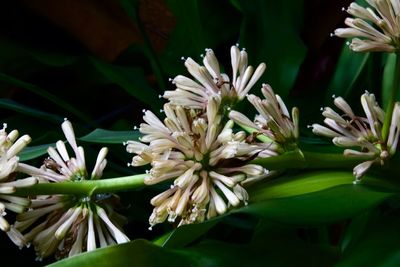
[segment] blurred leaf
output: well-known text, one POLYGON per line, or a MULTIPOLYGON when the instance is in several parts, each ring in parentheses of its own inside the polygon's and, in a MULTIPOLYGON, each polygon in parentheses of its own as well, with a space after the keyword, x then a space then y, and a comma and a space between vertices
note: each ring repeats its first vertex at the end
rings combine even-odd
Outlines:
MULTIPOLYGON (((176 24, 172 33, 169 37, 167 47, 159 59, 165 73, 173 77, 178 74, 186 74, 184 65, 180 59, 183 57, 191 57, 195 60, 201 59, 199 54, 204 53, 204 49, 208 47, 213 48, 216 54, 219 59, 229 56, 229 52, 228 48, 236 43, 238 38, 237 34, 237 30, 240 26, 240 13, 237 12, 228 1, 198 0, 167 0, 167 4, 176 19, 176 24), (220 45, 224 50, 222 55, 217 51, 220 45), (227 45, 223 48, 221 45, 227 45)), ((230 67, 226 66, 229 71, 230 67)))
POLYGON ((88 116, 84 113, 72 106, 68 103, 59 97, 48 92, 35 85, 22 81, 10 76, 0 72, 0 82, 10 85, 25 89, 50 101, 61 108, 80 118, 87 123, 92 124, 92 122, 88 116))
POLYGON ((347 98, 349 94, 352 90, 358 79, 360 79, 362 73, 364 69, 369 58, 369 53, 357 53, 350 50, 346 44, 342 50, 336 69, 336 71, 328 88, 328 97, 334 94, 337 96, 341 96, 347 98))
POLYGON ((376 206, 385 200, 394 195, 393 193, 383 192, 376 189, 372 189, 359 185, 344 185, 328 189, 307 194, 284 198, 267 200, 254 203, 240 210, 240 212, 247 212, 276 221, 290 224, 303 225, 308 225, 332 223, 349 218, 376 206))
POLYGON ((76 56, 65 54, 55 52, 43 51, 31 49, 27 51, 30 56, 36 60, 41 63, 49 66, 60 67, 71 65, 77 61, 78 57, 76 56))
POLYGON ((157 93, 147 82, 142 69, 138 68, 126 67, 109 64, 92 57, 91 61, 98 71, 106 77, 107 77, 109 81, 118 85, 122 88, 128 93, 132 96, 145 103, 155 109, 161 106, 161 102, 160 101, 157 93))
POLYGON ((380 216, 378 220, 371 222, 364 232, 362 236, 355 246, 345 251, 341 260, 337 266, 345 267, 346 266, 379 266, 385 267, 398 266, 400 261, 400 244, 399 240, 400 232, 400 215, 398 211, 384 216, 380 216))
POLYGON ((362 237, 366 228, 368 223, 374 215, 375 215, 373 211, 369 211, 364 213, 363 213, 353 218, 348 226, 345 231, 345 233, 340 245, 342 251, 345 251, 350 249, 356 245, 362 237))
POLYGON ((137 131, 115 131, 100 129, 95 129, 95 130, 88 134, 78 139, 80 140, 88 142, 100 143, 117 144, 121 144, 129 140, 138 140, 138 138, 142 135, 137 131))
POLYGON ((63 121, 63 118, 54 114, 47 113, 18 103, 12 100, 13 99, 8 99, 0 98, 0 108, 2 108, 12 110, 22 114, 38 118, 49 121, 54 123, 59 124, 63 121))
POLYGON ((25 161, 36 158, 43 155, 47 153, 47 149, 51 146, 55 146, 55 144, 42 144, 44 145, 33 146, 29 146, 27 147, 21 152, 19 154, 20 161, 25 161))
POLYGON ((395 74, 396 55, 395 53, 391 53, 387 55, 386 63, 384 69, 382 83, 382 106, 385 110, 389 101, 391 96, 390 93, 392 89, 395 75, 399 75, 396 72, 395 74))
POLYGON ((293 1, 289 0, 279 1, 269 1, 259 0, 255 1, 237 0, 230 0, 234 5, 243 15, 240 36, 240 45, 250 51, 249 56, 249 62, 255 65, 261 62, 266 62, 268 68, 262 80, 268 82, 273 87, 275 92, 285 98, 288 94, 294 83, 300 66, 305 56, 306 51, 299 34, 302 21, 303 7, 303 1, 293 1))
POLYGON ((307 243, 299 239, 294 235, 283 236, 281 232, 280 235, 275 235, 265 236, 261 242, 246 244, 237 244, 218 241, 205 241, 193 247, 187 249, 186 251, 195 252, 202 257, 197 266, 286 266, 290 267, 294 266, 305 267, 310 267, 333 266, 337 258, 337 253, 330 248, 307 243))

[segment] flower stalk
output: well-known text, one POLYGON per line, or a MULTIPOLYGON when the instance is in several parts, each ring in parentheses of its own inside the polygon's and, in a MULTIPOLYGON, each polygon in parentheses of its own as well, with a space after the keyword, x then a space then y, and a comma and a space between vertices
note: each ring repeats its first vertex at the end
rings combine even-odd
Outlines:
POLYGON ((94 194, 109 193, 113 193, 121 191, 130 190, 135 190, 141 188, 144 184, 144 178, 149 174, 139 174, 137 175, 121 177, 99 180, 84 180, 77 182, 73 182, 67 181, 59 183, 42 183, 34 185, 30 187, 17 188, 16 192, 13 194, 20 196, 40 195, 59 194, 69 194, 90 196, 94 194))
MULTIPOLYGON (((40 184, 36 184, 30 187, 18 188, 14 195, 23 196, 36 195, 59 194, 69 194, 90 196, 94 194, 110 193, 114 193, 122 191, 137 190, 145 186, 144 179, 149 174, 138 174, 138 175, 119 177, 101 180, 86 180, 78 182, 46 183, 40 184)), ((295 150, 274 157, 260 158, 254 160, 248 163, 260 165, 271 170, 296 169, 341 169, 352 168, 355 164, 372 159, 368 157, 362 158, 350 158, 346 157, 341 153, 325 153, 295 150)))
POLYGON ((399 90, 400 84, 400 54, 396 52, 396 58, 394 74, 394 80, 391 88, 389 102, 387 107, 386 108, 386 114, 383 125, 382 131, 382 135, 384 140, 387 140, 391 123, 393 112, 393 110, 399 90))

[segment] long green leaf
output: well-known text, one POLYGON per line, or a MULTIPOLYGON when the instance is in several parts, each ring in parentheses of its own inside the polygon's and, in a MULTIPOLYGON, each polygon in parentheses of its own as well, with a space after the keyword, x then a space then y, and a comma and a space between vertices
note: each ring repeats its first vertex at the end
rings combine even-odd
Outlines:
POLYGON ((400 232, 400 213, 398 211, 382 216, 380 216, 378 220, 373 221, 365 230, 362 236, 355 246, 349 247, 349 249, 344 251, 342 259, 337 266, 343 267, 352 266, 379 266, 385 267, 398 266, 400 261, 400 244, 399 240, 400 232))
POLYGON ((80 118, 89 124, 93 124, 89 117, 87 115, 57 96, 52 94, 41 88, 37 86, 17 79, 11 76, 7 75, 3 73, 0 73, 0 82, 11 85, 16 86, 20 88, 25 89, 46 99, 52 102, 56 105, 74 115, 80 118))
POLYGON ((290 235, 277 239, 273 236, 274 240, 264 240, 263 244, 258 243, 242 244, 235 244, 218 241, 206 241, 194 246, 187 248, 173 250, 156 246, 144 240, 136 240, 128 243, 97 250, 92 252, 83 254, 51 264, 49 267, 62 267, 77 266, 81 267, 92 266, 95 261, 97 267, 113 266, 114 267, 137 266, 149 267, 156 266, 190 266, 194 267, 213 266, 243 266, 243 264, 250 266, 261 266, 267 263, 273 266, 322 266, 328 266, 335 262, 337 254, 333 251, 316 245, 308 244, 290 235))
POLYGON ((312 193, 285 198, 267 200, 250 205, 240 210, 240 212, 247 212, 273 220, 290 224, 303 225, 323 224, 336 222, 359 214, 364 211, 374 207, 385 200, 393 196, 393 193, 377 191, 360 185, 343 185, 340 186, 312 193))
POLYGON ((249 52, 249 60, 253 65, 262 62, 266 62, 270 67, 266 72, 263 79, 269 83, 279 95, 286 98, 294 83, 300 66, 305 56, 306 50, 304 45, 300 37, 300 26, 302 22, 303 6, 303 1, 292 1, 288 0, 280 1, 270 1, 258 0, 254 1, 238 0, 230 0, 233 4, 243 15, 240 36, 240 45, 246 48, 249 52))
POLYGON ((141 134, 137 131, 116 131, 101 129, 95 129, 95 130, 88 134, 78 139, 88 142, 100 143, 117 144, 121 144, 129 140, 138 140, 141 134))
POLYGON ((10 99, 8 99, 0 98, 0 108, 8 109, 25 115, 34 117, 49 121, 54 123, 59 124, 63 121, 63 117, 52 114, 38 110, 16 102, 10 99))
POLYGON ((360 78, 363 71, 369 58, 369 53, 356 53, 350 50, 346 44, 342 50, 337 67, 329 87, 328 95, 329 99, 331 95, 341 96, 345 98, 347 97, 360 78))
POLYGON ((114 65, 104 62, 92 57, 91 61, 95 68, 111 82, 117 84, 132 96, 154 108, 160 107, 161 103, 157 93, 147 82, 142 69, 138 68, 127 67, 114 65))
POLYGON ((47 149, 51 146, 55 146, 55 144, 42 144, 44 145, 33 146, 29 146, 27 147, 20 153, 19 154, 20 161, 25 161, 39 157, 47 153, 47 149))

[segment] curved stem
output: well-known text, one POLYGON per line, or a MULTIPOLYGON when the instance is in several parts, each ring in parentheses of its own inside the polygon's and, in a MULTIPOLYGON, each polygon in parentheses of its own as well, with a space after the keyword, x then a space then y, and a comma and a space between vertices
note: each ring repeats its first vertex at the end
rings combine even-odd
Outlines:
POLYGON ((315 152, 303 151, 306 163, 306 169, 328 169, 349 168, 353 168, 358 164, 365 161, 375 158, 370 156, 360 157, 346 157, 341 153, 323 153, 315 152))
POLYGON ((60 194, 66 194, 85 195, 89 196, 93 194, 110 193, 127 190, 137 189, 144 186, 144 179, 148 174, 140 174, 138 175, 129 176, 99 180, 69 181, 58 183, 43 183, 34 185, 30 187, 21 188, 17 188, 17 191, 13 194, 21 196, 37 195, 60 194))
POLYGON ((383 125, 382 130, 382 134, 383 140, 387 140, 389 133, 390 126, 392 118, 393 110, 400 85, 400 54, 396 52, 396 60, 394 74, 394 79, 390 93, 390 97, 389 102, 387 106, 383 125))
POLYGON ((274 170, 291 169, 296 169, 300 168, 301 169, 305 167, 307 165, 305 159, 303 152, 301 150, 297 149, 297 150, 287 152, 281 155, 263 158, 256 158, 249 163, 253 164, 257 164, 262 166, 268 169, 274 170))
POLYGON ((355 158, 347 157, 343 156, 343 154, 333 153, 322 153, 306 151, 302 151, 298 149, 299 150, 290 151, 278 156, 265 158, 259 158, 251 161, 251 163, 260 165, 268 169, 274 170, 289 169, 333 169, 352 168, 358 164, 367 160, 371 160, 371 157, 359 157, 355 158))

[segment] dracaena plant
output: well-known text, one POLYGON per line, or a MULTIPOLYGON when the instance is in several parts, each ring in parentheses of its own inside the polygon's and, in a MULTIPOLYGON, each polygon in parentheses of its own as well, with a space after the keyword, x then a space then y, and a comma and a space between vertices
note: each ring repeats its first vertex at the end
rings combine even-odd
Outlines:
MULTIPOLYGON (((400 104, 397 100, 400 70, 399 50, 400 4, 398 0, 368 0, 369 8, 352 2, 345 11, 354 17, 344 20, 348 27, 335 30, 333 35, 344 38, 353 38, 348 45, 352 51, 364 53, 375 52, 396 55, 394 73, 388 95, 388 103, 382 103, 377 95, 366 91, 361 96, 361 106, 335 95, 333 102, 336 108, 327 107, 321 108, 324 121, 305 127, 302 109, 307 110, 305 106, 290 107, 284 95, 275 93, 270 84, 263 83, 266 64, 260 62, 254 69, 249 63, 252 56, 235 44, 226 53, 229 64, 219 61, 214 50, 207 48, 200 64, 190 57, 182 59, 189 75, 180 74, 170 79, 172 88, 163 92, 160 97, 165 103, 160 111, 144 109, 141 123, 133 131, 141 137, 121 138, 130 162, 108 164, 115 167, 114 171, 107 172, 107 155, 110 149, 103 147, 92 158, 91 148, 81 146, 71 122, 66 119, 60 124, 64 137, 46 148, 48 156, 37 163, 20 160, 31 138, 27 135, 18 138, 18 130, 7 132, 7 124, 0 131, 0 228, 18 248, 33 246, 38 260, 49 258, 62 259, 81 259, 87 255, 104 255, 132 248, 133 258, 142 253, 137 244, 142 244, 125 224, 140 217, 140 212, 146 211, 146 226, 157 233, 164 233, 151 244, 142 245, 149 250, 159 252, 155 258, 174 254, 179 261, 185 262, 194 252, 196 260, 206 264, 210 254, 205 245, 202 250, 201 238, 207 238, 208 227, 226 219, 226 224, 239 225, 243 219, 237 213, 263 214, 266 219, 272 218, 273 223, 260 219, 256 228, 271 234, 275 221, 296 219, 305 225, 311 214, 318 213, 316 223, 350 218, 348 210, 355 215, 398 193, 399 185, 379 173, 397 176, 397 155, 400 132, 400 104), (147 192, 150 211, 134 202, 122 205, 118 193, 137 194, 139 190, 147 192), (321 152, 321 146, 327 139, 340 148, 339 152, 321 152), (158 245, 179 247, 194 244, 196 250, 162 250, 158 245), (340 203, 354 208, 343 207, 344 211, 333 204, 328 211, 321 206, 326 199, 330 203, 340 203), (341 187, 356 195, 347 202, 341 187), (120 177, 115 170, 128 172, 133 175, 120 177), (316 194, 318 203, 307 201, 311 194, 316 194), (127 209, 134 209, 133 216, 122 216, 127 209), (292 202, 304 203, 295 211, 292 202), (375 189, 372 201, 368 193, 371 188, 375 189), (339 194, 332 196, 331 188, 336 188, 339 194), (208 256, 201 261, 203 251, 208 256), (75 255, 93 251, 80 257, 75 255)), ((254 236, 245 238, 251 246, 257 244, 257 252, 263 252, 257 237, 258 231, 254 231, 254 236)), ((101 142, 121 133, 106 131, 101 142)), ((307 230, 297 228, 298 236, 307 230)), ((349 240, 343 247, 352 245, 355 241, 349 240)), ((281 93, 280 87, 273 84, 276 91, 281 93)), ((148 51, 149 58, 155 57, 148 51)))

